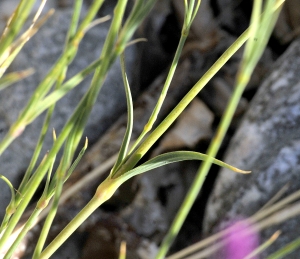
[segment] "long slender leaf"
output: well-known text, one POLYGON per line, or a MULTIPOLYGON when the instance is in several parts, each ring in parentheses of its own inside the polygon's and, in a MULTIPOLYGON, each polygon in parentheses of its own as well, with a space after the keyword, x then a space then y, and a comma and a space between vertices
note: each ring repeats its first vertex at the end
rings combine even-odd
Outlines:
POLYGON ((287 258, 286 256, 291 253, 295 251, 295 250, 300 248, 300 238, 298 238, 296 239, 285 246, 274 253, 267 257, 267 259, 276 259, 287 258))
POLYGON ((123 53, 120 58, 121 64, 122 76, 126 94, 127 108, 127 125, 126 130, 120 150, 115 164, 111 172, 112 177, 113 176, 115 172, 119 167, 122 163, 123 160, 127 154, 127 152, 129 144, 131 137, 133 125, 133 104, 131 92, 125 68, 125 57, 124 53, 123 53))
POLYGON ((276 231, 271 237, 258 247, 244 258, 245 259, 251 259, 260 254, 273 244, 277 239, 279 236, 281 232, 282 231, 276 231))
POLYGON ((200 5, 200 1, 199 0, 194 10, 193 2, 190 3, 190 7, 185 11, 186 15, 184 21, 180 38, 176 52, 171 65, 165 82, 160 95, 150 117, 143 130, 133 145, 129 153, 133 152, 133 150, 137 147, 147 134, 152 128, 157 119, 159 113, 163 104, 169 88, 176 70, 186 39, 187 39, 190 28, 191 25, 200 5), (189 13, 189 15, 186 14, 189 13))
POLYGON ((19 81, 33 74, 34 73, 34 69, 29 68, 31 69, 21 70, 23 71, 13 72, 5 75, 1 78, 0 79, 0 91, 13 84, 14 83, 19 81))
POLYGON ((0 65, 1 63, 0 70, 0 76, 2 76, 12 62, 23 47, 29 40, 40 28, 48 19, 54 12, 55 11, 51 9, 47 14, 38 21, 31 27, 25 32, 12 44, 8 47, 6 51, 2 57, 2 60, 0 60, 0 65))
POLYGON ((6 209, 6 212, 3 220, 1 224, 0 231, 0 235, 6 227, 9 220, 11 216, 14 212, 15 208, 15 191, 12 184, 11 183, 4 175, 0 175, 0 179, 1 179, 6 182, 11 192, 11 200, 6 209))
MULTIPOLYGON (((19 189, 22 194, 24 186, 27 182, 35 165, 41 150, 47 132, 49 127, 51 118, 55 107, 54 101, 53 103, 44 108, 43 111, 48 109, 47 113, 44 120, 43 124, 38 141, 31 160, 19 188, 19 189)), ((74 9, 69 29, 66 37, 64 49, 64 53, 66 53, 68 49, 68 45, 76 32, 77 25, 79 20, 81 8, 83 0, 76 0, 74 3, 74 9)), ((60 74, 57 79, 55 86, 54 91, 61 88, 67 72, 68 65, 71 63, 72 57, 69 57, 68 61, 64 68, 61 70, 60 74)), ((56 135, 53 129, 53 136, 56 140, 56 135)), ((40 107, 36 107, 36 110, 42 110, 38 108, 40 107)), ((37 18, 35 16, 34 23, 37 18)), ((47 183, 50 181, 48 179, 47 183)), ((48 175, 49 177, 49 172, 48 175)))
MULTIPOLYGON (((247 57, 248 53, 245 55, 241 65, 241 68, 238 73, 235 89, 223 115, 214 137, 209 146, 207 153, 210 157, 215 157, 231 122, 237 106, 244 90, 249 81, 254 68, 259 59, 259 58, 263 51, 262 47, 253 48, 257 45, 255 40, 254 43, 251 43, 252 48, 246 51, 257 51, 254 57, 250 55, 250 59, 245 60, 245 56, 247 57)), ((206 160, 201 165, 197 173, 193 183, 186 196, 167 233, 156 256, 156 259, 160 259, 164 258, 171 245, 176 237, 196 198, 202 186, 211 166, 210 160, 206 160)), ((272 7, 272 11, 268 18, 272 20, 271 26, 273 26, 280 10, 281 6, 275 10, 273 5, 272 7)), ((261 46, 265 47, 271 32, 273 28, 268 28, 264 30, 270 34, 260 35, 262 38, 261 46)), ((254 39, 257 37, 253 33, 251 26, 244 34, 243 33, 235 43, 246 34, 254 39)), ((255 34, 263 26, 259 23, 259 29, 255 30, 255 34)), ((266 13, 268 10, 264 10, 266 13)))
POLYGON ((101 64, 102 60, 98 59, 92 63, 84 69, 71 78, 60 87, 47 96, 37 104, 36 108, 32 113, 28 119, 29 122, 33 120, 49 107, 54 104, 63 97, 70 91, 76 87, 79 83, 83 81, 86 76, 91 73, 101 64))
POLYGON ((21 0, 17 8, 13 14, 7 25, 3 34, 1 37, 0 42, 0 55, 1 57, 6 50, 6 49, 12 42, 16 36, 20 31, 27 18, 29 15, 35 0, 21 0))
MULTIPOLYGON (((59 203, 59 199, 61 195, 62 190, 63 182, 65 182, 74 170, 80 161, 85 152, 87 148, 88 142, 87 137, 85 143, 85 144, 78 156, 73 163, 67 172, 64 178, 65 179, 54 179, 49 188, 49 190, 47 198, 50 199, 54 194, 54 200, 51 207, 50 212, 49 212, 44 224, 39 238, 34 252, 33 259, 39 258, 41 252, 44 245, 55 216, 56 215, 59 203)), ((64 166, 60 166, 58 170, 64 166)))
POLYGON ((126 180, 134 176, 151 170, 162 166, 176 162, 184 161, 189 160, 209 160, 213 163, 222 167, 227 168, 235 172, 246 174, 250 173, 252 171, 245 171, 232 166, 221 161, 217 159, 210 157, 207 155, 201 153, 189 151, 173 151, 175 152, 171 152, 163 154, 151 159, 145 163, 133 169, 122 175, 115 174, 112 178, 124 177, 126 180))
POLYGON ((55 162, 55 158, 54 158, 50 167, 48 171, 47 181, 42 195, 37 203, 36 207, 32 214, 31 214, 29 218, 15 240, 6 253, 4 258, 2 259, 10 259, 13 254, 22 241, 25 236, 30 230, 34 225, 37 219, 37 218, 40 214, 47 206, 49 202, 51 197, 47 197, 46 192, 47 194, 50 178, 50 177, 54 162, 55 162))

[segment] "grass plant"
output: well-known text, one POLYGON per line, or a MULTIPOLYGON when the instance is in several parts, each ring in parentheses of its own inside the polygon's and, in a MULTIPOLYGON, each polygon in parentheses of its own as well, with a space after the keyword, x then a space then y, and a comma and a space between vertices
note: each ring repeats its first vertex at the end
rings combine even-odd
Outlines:
MULTIPOLYGON (((5 175, 1 177, 10 187, 12 197, 0 228, 0 250, 4 251, 4 258, 10 258, 17 247, 46 207, 49 211, 34 252, 33 258, 49 258, 84 221, 102 204, 109 199, 122 184, 134 176, 171 163, 187 160, 202 160, 203 162, 191 187, 161 246, 156 258, 164 258, 168 250, 179 231, 200 189, 212 163, 228 168, 239 173, 249 173, 214 158, 216 155, 231 121, 236 107, 256 65, 265 48, 281 8, 283 1, 273 0, 264 1, 255 0, 250 26, 222 55, 157 127, 153 128, 173 77, 185 42, 188 36, 191 25, 201 4, 200 0, 184 0, 185 14, 180 41, 160 96, 144 129, 129 150, 133 125, 133 105, 130 88, 126 73, 124 52, 127 46, 131 44, 134 33, 153 7, 155 0, 136 0, 127 18, 123 17, 128 4, 128 0, 119 0, 115 7, 109 30, 100 57, 84 69, 68 80, 65 79, 68 68, 76 55, 79 45, 86 31, 97 23, 107 20, 107 18, 95 20, 96 15, 105 0, 93 1, 84 19, 79 20, 83 0, 75 0, 72 17, 63 52, 46 76, 39 84, 17 119, 0 143, 0 156, 16 138, 20 137, 25 128, 46 110, 46 115, 33 156, 19 188, 15 191, 5 175), (68 179, 87 149, 87 140, 79 155, 75 153, 82 136, 85 125, 108 72, 112 65, 120 57, 127 103, 128 117, 127 129, 117 157, 108 177, 99 185, 95 194, 89 202, 45 249, 45 242, 58 208, 64 182, 68 179), (206 154, 188 151, 171 152, 159 155, 137 166, 140 160, 166 131, 209 81, 242 46, 248 39, 243 59, 237 78, 235 90, 222 119, 216 134, 206 154), (93 73, 93 78, 87 91, 58 136, 53 130, 53 145, 36 169, 38 158, 42 156, 41 152, 46 134, 49 134, 49 124, 57 101, 71 91, 90 73, 93 73), (8 246, 8 241, 44 177, 47 179, 42 196, 36 204, 36 208, 31 215, 12 244, 8 246), (59 165, 55 170, 53 164, 59 159, 59 165), (63 151, 62 157, 58 157, 59 150, 63 151)), ((0 40, 0 90, 29 75, 33 70, 5 74, 6 70, 22 48, 51 15, 53 11, 48 12, 44 17, 38 18, 46 1, 42 2, 28 29, 19 37, 20 32, 29 16, 35 1, 21 0, 8 22, 0 40)), ((125 258, 125 243, 121 244, 120 258, 125 258)))

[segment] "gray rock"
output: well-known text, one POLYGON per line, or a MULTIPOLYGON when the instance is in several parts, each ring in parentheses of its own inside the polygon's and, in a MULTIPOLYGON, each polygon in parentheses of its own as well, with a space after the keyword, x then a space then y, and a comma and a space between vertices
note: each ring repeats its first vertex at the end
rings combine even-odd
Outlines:
MULTIPOLYGON (((275 64, 271 72, 257 92, 240 126, 232 140, 225 157, 224 161, 242 169, 252 170, 251 175, 239 175, 223 168, 219 176, 207 206, 204 227, 206 234, 214 232, 224 227, 227 222, 238 218, 251 216, 269 200, 286 184, 291 184, 286 195, 300 188, 300 72, 300 39, 297 39, 275 64)), ((299 228, 294 226, 299 226, 299 217, 280 224, 260 233, 262 241, 271 236, 276 230, 281 229, 282 233, 278 240, 264 253, 263 258, 269 253, 276 250, 299 236, 300 232, 299 228)), ((295 252, 290 258, 299 258, 299 253, 295 252)))
MULTIPOLYGON (((1 128, 0 138, 2 138, 16 119, 19 113, 25 105, 36 87, 43 78, 60 55, 63 49, 65 38, 71 17, 72 11, 72 8, 57 9, 55 13, 32 39, 28 42, 9 70, 14 71, 25 69, 31 67, 35 69, 35 74, 19 83, 6 89, 0 93, 0 130, 1 128)), ((126 111, 126 104, 125 93, 123 87, 119 62, 116 62, 111 69, 107 76, 106 81, 101 91, 96 104, 91 114, 84 136, 88 136, 90 145, 118 118, 120 114, 126 111)), ((39 118, 26 128, 23 134, 16 140, 12 144, 0 158, 1 169, 0 173, 4 175, 12 181, 13 185, 17 188, 20 180, 28 165, 40 131, 44 116, 40 116, 39 118)), ((74 75, 93 61, 99 57, 110 23, 106 22, 95 27, 88 31, 81 44, 77 56, 68 71, 67 77, 74 75)), ((92 77, 89 77, 72 91, 64 98, 58 102, 56 108, 53 118, 51 122, 50 129, 54 128, 58 134, 89 86, 92 77)), ((4 210, 10 196, 10 192, 1 180, 0 186, 1 190, 0 201, 2 205, 0 209, 0 215, 3 215, 4 210)), ((134 47, 130 47, 126 56, 127 60, 127 69, 130 75, 130 68, 134 58, 134 47)), ((49 131, 45 144, 44 153, 51 148, 52 142, 52 133, 49 131)), ((83 8, 81 16, 84 17, 87 8, 83 8)), ((105 14, 112 14, 112 9, 111 11, 105 14)))

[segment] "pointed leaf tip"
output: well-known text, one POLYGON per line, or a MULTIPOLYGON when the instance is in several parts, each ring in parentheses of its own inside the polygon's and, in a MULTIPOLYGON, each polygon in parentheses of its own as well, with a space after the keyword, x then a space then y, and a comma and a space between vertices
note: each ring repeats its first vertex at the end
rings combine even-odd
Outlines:
POLYGON ((56 141, 56 132, 54 128, 53 128, 52 132, 53 136, 53 140, 56 141))
POLYGON ((249 174, 253 171, 242 170, 237 168, 233 168, 233 171, 238 173, 245 174, 249 174))
POLYGON ((86 150, 88 146, 88 138, 86 136, 84 148, 86 150))

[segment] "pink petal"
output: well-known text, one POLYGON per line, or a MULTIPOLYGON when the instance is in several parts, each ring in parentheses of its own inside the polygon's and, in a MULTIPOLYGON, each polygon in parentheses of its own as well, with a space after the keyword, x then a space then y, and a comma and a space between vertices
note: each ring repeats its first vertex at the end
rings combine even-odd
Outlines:
MULTIPOLYGON (((230 231, 224 238, 226 243, 225 248, 225 259, 242 259, 258 247, 259 243, 259 239, 257 233, 250 223, 244 220, 243 221, 239 221, 234 224, 230 227, 230 231)), ((251 259, 258 259, 258 257, 254 257, 251 259)))

